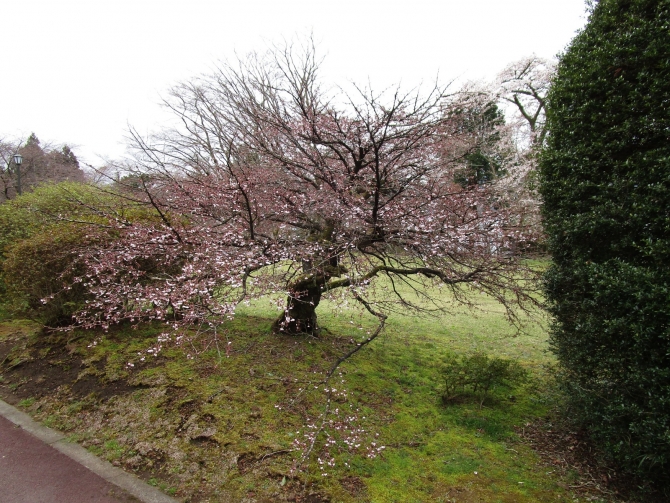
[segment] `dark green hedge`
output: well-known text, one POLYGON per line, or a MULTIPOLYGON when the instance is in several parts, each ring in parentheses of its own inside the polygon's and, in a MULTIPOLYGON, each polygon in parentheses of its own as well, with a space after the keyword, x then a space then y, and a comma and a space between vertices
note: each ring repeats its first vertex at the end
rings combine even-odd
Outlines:
POLYGON ((553 263, 546 276, 546 293, 555 322, 551 337, 563 371, 562 377, 573 411, 609 454, 630 470, 667 488, 670 484, 670 0, 601 0, 595 7, 586 26, 561 57, 556 78, 548 98, 547 117, 549 133, 548 144, 541 158, 540 175, 544 217, 553 263))

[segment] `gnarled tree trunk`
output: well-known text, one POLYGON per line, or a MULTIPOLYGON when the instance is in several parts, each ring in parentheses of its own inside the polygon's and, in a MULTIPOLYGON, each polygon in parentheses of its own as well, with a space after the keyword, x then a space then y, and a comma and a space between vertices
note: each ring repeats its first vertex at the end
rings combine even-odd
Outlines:
POLYGON ((328 277, 323 275, 309 275, 298 280, 289 287, 289 295, 284 313, 273 323, 273 331, 277 332, 297 335, 302 333, 315 334, 318 330, 316 308, 320 301, 323 287, 328 279, 328 277))
POLYGON ((320 302, 322 293, 327 282, 333 277, 338 277, 347 270, 339 265, 337 256, 331 256, 324 260, 303 260, 302 267, 304 275, 290 285, 288 289, 289 294, 284 312, 273 324, 273 332, 297 335, 302 334, 316 334, 318 330, 316 309, 320 302))

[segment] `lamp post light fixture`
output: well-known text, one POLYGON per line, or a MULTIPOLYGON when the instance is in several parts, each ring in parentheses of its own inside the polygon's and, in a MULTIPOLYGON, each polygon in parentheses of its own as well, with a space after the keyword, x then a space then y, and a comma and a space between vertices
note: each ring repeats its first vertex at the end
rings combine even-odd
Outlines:
POLYGON ((22 156, 18 153, 13 156, 13 160, 16 167, 17 177, 17 191, 18 195, 21 195, 22 191, 21 186, 21 172, 22 156))

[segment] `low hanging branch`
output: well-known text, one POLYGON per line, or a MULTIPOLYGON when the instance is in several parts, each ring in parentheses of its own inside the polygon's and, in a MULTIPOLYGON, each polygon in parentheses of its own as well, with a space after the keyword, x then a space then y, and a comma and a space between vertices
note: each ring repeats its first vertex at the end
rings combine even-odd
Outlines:
POLYGON ((304 451, 297 465, 298 469, 302 467, 309 458, 321 433, 323 432, 331 410, 332 396, 332 388, 328 387, 328 383, 339 366, 378 337, 384 329, 387 316, 373 309, 370 304, 357 293, 354 293, 354 298, 363 305, 369 313, 378 318, 379 323, 374 332, 361 343, 357 343, 355 347, 340 357, 326 374, 324 378, 321 382, 325 387, 326 395, 326 404, 321 417, 320 425, 312 435, 307 447, 304 451))
POLYGON ((323 383, 327 384, 329 380, 340 365, 378 337, 382 332, 384 330, 386 321, 388 317, 382 313, 375 311, 366 300, 365 300, 358 294, 354 294, 354 298, 364 306, 369 313, 378 318, 379 322, 378 326, 372 334, 360 343, 357 343, 355 347, 339 358, 326 375, 323 383))

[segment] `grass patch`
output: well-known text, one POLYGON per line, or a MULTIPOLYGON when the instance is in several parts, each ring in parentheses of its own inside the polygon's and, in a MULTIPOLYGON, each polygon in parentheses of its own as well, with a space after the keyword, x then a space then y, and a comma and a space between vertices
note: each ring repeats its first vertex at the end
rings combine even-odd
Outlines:
POLYGON ((35 403, 36 399, 33 397, 31 397, 26 399, 19 401, 18 406, 20 407, 27 408, 31 406, 35 403))

